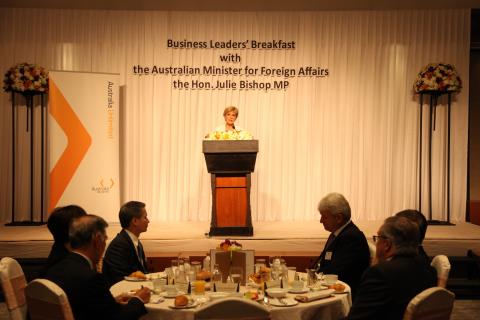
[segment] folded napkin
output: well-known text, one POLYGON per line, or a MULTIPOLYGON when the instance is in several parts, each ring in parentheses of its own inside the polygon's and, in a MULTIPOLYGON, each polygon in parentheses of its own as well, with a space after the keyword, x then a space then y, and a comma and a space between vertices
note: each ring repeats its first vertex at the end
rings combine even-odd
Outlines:
POLYGON ((306 293, 306 294, 298 295, 294 298, 298 301, 303 302, 309 302, 329 297, 333 294, 335 290, 331 289, 326 289, 328 290, 324 290, 306 293))

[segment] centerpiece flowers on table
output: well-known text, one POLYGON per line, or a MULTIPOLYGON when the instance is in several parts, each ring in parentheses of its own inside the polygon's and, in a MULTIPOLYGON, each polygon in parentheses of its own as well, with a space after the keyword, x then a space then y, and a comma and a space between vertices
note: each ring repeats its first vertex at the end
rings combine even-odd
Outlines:
POLYGON ((208 134, 205 139, 208 140, 252 140, 253 138, 251 133, 245 130, 235 130, 233 131, 214 131, 208 134))
POLYGON ((236 241, 235 240, 231 240, 227 239, 220 243, 220 244, 218 247, 218 249, 225 251, 238 251, 242 250, 242 245, 236 241))
POLYGON ((29 94, 46 93, 48 90, 48 72, 44 68, 35 64, 25 63, 20 63, 7 70, 4 77, 4 84, 3 88, 5 92, 18 92, 24 94, 29 94))
POLYGON ((441 94, 446 93, 457 93, 461 91, 462 87, 462 82, 454 66, 450 64, 440 63, 430 63, 423 68, 418 74, 414 84, 414 91, 417 93, 426 93, 433 92, 441 94))

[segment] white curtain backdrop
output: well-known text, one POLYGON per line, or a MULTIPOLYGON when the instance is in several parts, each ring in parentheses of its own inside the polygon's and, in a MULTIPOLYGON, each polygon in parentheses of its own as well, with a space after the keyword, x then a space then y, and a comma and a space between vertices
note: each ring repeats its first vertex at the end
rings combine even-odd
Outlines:
MULTIPOLYGON (((0 70, 5 71, 14 64, 25 61, 39 64, 51 70, 64 70, 121 73, 121 201, 137 200, 146 201, 151 221, 209 221, 211 212, 210 180, 201 150, 201 137, 223 122, 222 111, 227 105, 236 105, 240 111, 238 125, 250 131, 261 144, 253 177, 251 199, 253 221, 305 221, 318 219, 317 203, 327 192, 342 192, 351 203, 353 219, 380 220, 402 209, 418 207, 418 160, 419 116, 418 97, 413 94, 413 82, 421 68, 432 61, 454 64, 463 80, 464 90, 453 98, 451 152, 451 220, 465 220, 466 194, 470 10, 367 11, 357 12, 192 12, 1 9, 0 14, 0 70), (144 66, 212 65, 298 68, 302 66, 321 66, 329 69, 329 76, 324 78, 299 77, 289 78, 290 87, 285 91, 233 90, 174 90, 170 82, 180 77, 157 75, 136 76, 132 69, 136 64, 144 66), (296 41, 296 50, 168 49, 165 43, 168 39, 197 41, 218 41, 254 39, 264 41, 279 39, 296 41), (242 57, 239 63, 221 64, 219 54, 237 53, 242 57)), ((446 149, 446 99, 440 99, 433 139, 433 219, 446 219, 445 177, 446 149)), ((11 108, 8 93, 0 96, 1 152, 0 172, 3 182, 0 194, 0 221, 10 220, 11 193, 11 108)), ((17 170, 17 220, 28 218, 28 166, 19 164, 17 170)), ((183 79, 232 79, 227 76, 190 76, 183 79)), ((280 77, 258 77, 254 80, 285 80, 280 77)), ((20 155, 26 158, 28 149, 20 147, 20 155)), ((428 212, 424 196, 422 211, 428 212)), ((424 174, 424 195, 428 184, 424 174)))

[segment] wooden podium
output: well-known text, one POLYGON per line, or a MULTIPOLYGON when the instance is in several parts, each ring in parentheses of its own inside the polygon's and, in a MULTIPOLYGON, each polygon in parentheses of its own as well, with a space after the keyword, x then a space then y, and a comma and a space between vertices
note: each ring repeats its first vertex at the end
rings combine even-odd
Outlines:
POLYGON ((212 201, 212 212, 211 225, 209 235, 214 236, 234 235, 253 236, 253 228, 251 220, 250 194, 251 174, 254 170, 257 151, 258 153, 258 140, 203 140, 203 151, 205 158, 208 172, 211 173, 212 201))

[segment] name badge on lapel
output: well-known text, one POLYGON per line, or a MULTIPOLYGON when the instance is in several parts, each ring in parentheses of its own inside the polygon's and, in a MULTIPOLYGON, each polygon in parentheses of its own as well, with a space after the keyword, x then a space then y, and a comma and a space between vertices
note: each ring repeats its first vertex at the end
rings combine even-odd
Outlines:
POLYGON ((325 255, 325 260, 331 260, 332 258, 332 251, 327 251, 325 255))

